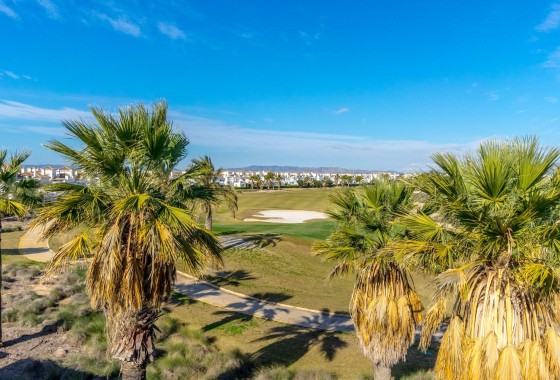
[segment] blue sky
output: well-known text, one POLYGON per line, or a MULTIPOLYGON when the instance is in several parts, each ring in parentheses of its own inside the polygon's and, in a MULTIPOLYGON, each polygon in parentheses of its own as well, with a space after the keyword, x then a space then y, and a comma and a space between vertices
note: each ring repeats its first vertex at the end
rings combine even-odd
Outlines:
POLYGON ((0 0, 0 147, 31 149, 30 163, 62 163, 57 156, 40 145, 51 138, 66 138, 59 120, 88 117, 88 105, 98 105, 110 110, 136 102, 150 103, 164 97, 169 103, 172 118, 191 140, 189 159, 207 153, 219 166, 234 167, 256 164, 320 166, 411 171, 425 168, 432 152, 446 150, 461 152, 475 147, 482 139, 537 134, 544 145, 560 145, 560 4, 548 1, 422 1, 214 1, 143 1, 0 0))

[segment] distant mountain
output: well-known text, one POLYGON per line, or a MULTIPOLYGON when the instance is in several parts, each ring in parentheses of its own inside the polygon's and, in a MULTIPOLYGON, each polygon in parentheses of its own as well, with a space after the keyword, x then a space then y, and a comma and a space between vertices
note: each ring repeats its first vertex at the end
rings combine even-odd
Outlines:
POLYGON ((304 172, 327 173, 348 173, 352 174, 367 173, 377 173, 381 172, 398 173, 394 171, 369 170, 349 169, 334 167, 306 167, 290 166, 268 165, 252 165, 247 167, 237 168, 229 168, 225 170, 251 171, 256 172, 260 171, 281 172, 304 172))

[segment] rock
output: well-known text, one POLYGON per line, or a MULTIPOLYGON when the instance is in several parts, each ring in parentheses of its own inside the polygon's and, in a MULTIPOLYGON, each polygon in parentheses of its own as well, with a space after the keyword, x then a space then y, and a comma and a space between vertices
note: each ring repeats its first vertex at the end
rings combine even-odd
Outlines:
POLYGON ((61 358, 65 356, 68 352, 69 351, 63 348, 59 348, 55 351, 54 352, 54 356, 58 358, 61 358))

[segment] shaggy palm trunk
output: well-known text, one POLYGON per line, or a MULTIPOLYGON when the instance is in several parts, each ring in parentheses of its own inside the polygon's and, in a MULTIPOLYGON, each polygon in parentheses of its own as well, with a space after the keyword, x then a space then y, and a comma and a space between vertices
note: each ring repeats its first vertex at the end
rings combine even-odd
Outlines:
POLYGON ((379 364, 374 366, 374 380, 390 380, 391 378, 391 368, 383 366, 379 364))
POLYGON ((146 367, 145 363, 143 364, 137 364, 133 362, 127 362, 123 361, 121 364, 121 372, 122 380, 146 380, 146 367))
POLYGON ((158 317, 158 312, 148 307, 144 307, 136 312, 127 312, 116 315, 106 314, 107 318, 109 336, 112 344, 111 351, 113 358, 117 359, 121 361, 121 370, 122 378, 126 380, 146 380, 146 367, 149 362, 153 361, 155 350, 154 344, 156 327, 155 323, 158 317))
POLYGON ((212 209, 210 205, 207 205, 206 208, 206 212, 205 227, 206 229, 211 231, 213 227, 213 220, 212 209))

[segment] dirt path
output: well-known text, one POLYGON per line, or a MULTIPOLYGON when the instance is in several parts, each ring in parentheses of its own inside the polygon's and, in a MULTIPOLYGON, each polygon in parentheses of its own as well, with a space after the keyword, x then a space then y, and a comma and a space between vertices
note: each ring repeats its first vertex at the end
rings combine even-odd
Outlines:
MULTIPOLYGON (((178 292, 199 301, 243 314, 250 315, 283 323, 296 325, 309 328, 337 331, 349 332, 354 330, 352 322, 348 315, 332 313, 325 311, 313 310, 277 303, 262 300, 228 290, 179 272, 175 287, 178 292)), ((28 230, 22 237, 19 244, 19 248, 23 255, 32 260, 43 262, 49 261, 54 256, 54 252, 49 247, 47 241, 40 239, 41 229, 33 228, 28 230)))

